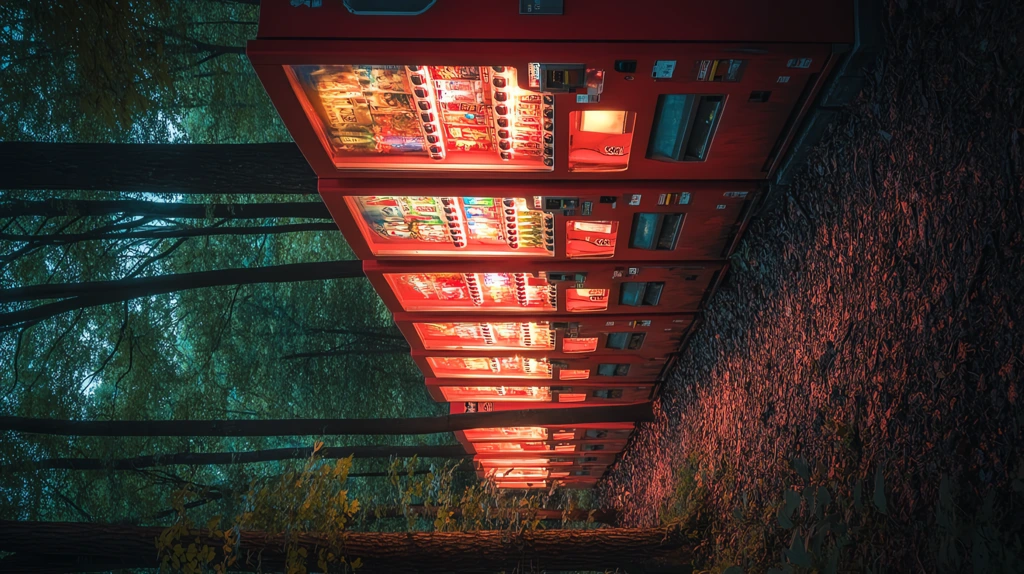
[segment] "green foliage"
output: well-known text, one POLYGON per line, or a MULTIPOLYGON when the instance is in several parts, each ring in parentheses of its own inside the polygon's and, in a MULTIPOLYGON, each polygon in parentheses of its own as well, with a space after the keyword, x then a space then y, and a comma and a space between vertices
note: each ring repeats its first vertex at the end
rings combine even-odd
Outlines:
MULTIPOLYGON (((339 459, 332 463, 321 460, 314 454, 301 470, 270 478, 254 480, 244 497, 241 512, 228 527, 220 528, 221 517, 211 517, 204 531, 198 531, 185 512, 185 501, 194 492, 187 488, 176 491, 172 499, 173 506, 178 512, 178 520, 156 539, 156 548, 161 561, 161 571, 195 574, 210 570, 219 573, 227 572, 240 558, 236 543, 245 532, 257 531, 284 535, 285 571, 289 574, 306 574, 310 561, 314 558, 319 571, 357 571, 362 563, 360 558, 345 557, 344 532, 360 509, 359 500, 350 497, 346 485, 353 458, 339 459), (311 549, 300 537, 309 533, 317 534, 317 546, 311 549), (215 548, 208 543, 210 538, 224 540, 221 548, 215 548), (221 561, 214 563, 219 554, 221 561)), ((324 445, 318 442, 314 448, 315 453, 324 445)))
POLYGON ((289 140, 288 136, 244 55, 244 42, 254 34, 259 7, 245 3, 209 1, 129 0, 58 0, 51 2, 11 0, 0 4, 0 94, 0 140, 16 140, 149 142, 178 141, 234 143, 289 140))

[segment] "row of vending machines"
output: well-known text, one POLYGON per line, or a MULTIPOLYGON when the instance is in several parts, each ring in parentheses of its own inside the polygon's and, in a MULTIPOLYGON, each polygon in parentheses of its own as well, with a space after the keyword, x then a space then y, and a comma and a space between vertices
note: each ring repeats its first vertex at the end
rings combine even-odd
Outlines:
MULTIPOLYGON (((507 0, 483 3, 470 0, 263 0, 257 39, 249 43, 248 55, 289 131, 319 178, 319 194, 407 340, 432 398, 449 404, 452 413, 636 403, 649 400, 719 282, 762 193, 825 78, 854 39, 853 0, 713 3, 591 0, 507 0)), ((474 429, 456 433, 482 474, 509 488, 592 487, 621 451, 634 428, 632 422, 587 425, 474 429)))

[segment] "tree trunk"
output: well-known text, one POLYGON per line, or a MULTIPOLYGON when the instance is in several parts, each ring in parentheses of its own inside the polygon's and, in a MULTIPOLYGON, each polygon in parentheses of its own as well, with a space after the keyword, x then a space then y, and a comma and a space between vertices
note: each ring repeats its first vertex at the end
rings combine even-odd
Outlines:
POLYGON ((98 216, 116 214, 165 218, 206 219, 210 218, 229 219, 300 218, 311 219, 332 219, 323 202, 315 201, 268 203, 228 204, 178 203, 135 200, 78 200, 50 199, 39 201, 10 200, 0 203, 0 218, 27 216, 59 217, 64 216, 98 216))
POLYGON ((339 228, 333 223, 305 223, 295 224, 260 226, 207 227, 193 228, 169 227, 123 232, 89 232, 70 234, 59 233, 38 235, 12 234, 0 233, 0 241, 30 242, 39 245, 64 245, 93 240, 164 239, 190 237, 258 235, 270 235, 303 232, 336 232, 339 228))
POLYGON ((363 277, 362 264, 360 260, 347 260, 310 263, 291 264, 253 268, 240 268, 124 279, 107 281, 37 285, 0 290, 0 302, 8 302, 53 299, 62 300, 8 313, 0 313, 0 327, 10 328, 29 325, 65 312, 142 297, 206 287, 247 284, 277 283, 363 277))
MULTIPOLYGON (((259 450, 254 451, 202 453, 176 453, 161 455, 147 455, 118 459, 84 458, 55 458, 0 467, 1 472, 29 471, 47 469, 86 470, 132 470, 175 465, 218 465, 241 464, 302 459, 308 459, 313 453, 312 447, 296 447, 259 450)), ((323 447, 316 454, 322 458, 333 459, 351 456, 358 458, 408 458, 415 456, 422 458, 472 458, 461 445, 443 445, 439 446, 373 446, 323 447)))
POLYGON ((73 436, 327 436, 350 435, 410 435, 433 434, 485 428, 535 426, 570 426, 583 424, 654 421, 652 402, 624 405, 483 412, 427 417, 362 419, 218 420, 96 421, 45 419, 21 417, 0 417, 0 431, 6 431, 73 436))
MULTIPOLYGON (((674 562, 682 567, 692 556, 685 535, 678 529, 653 528, 649 529, 606 528, 587 530, 540 529, 519 532, 501 531, 439 532, 346 532, 340 537, 345 557, 349 560, 360 559, 363 565, 358 571, 362 574, 408 572, 490 573, 499 571, 622 570, 641 573, 646 566, 674 562)), ((0 521, 0 550, 17 553, 0 562, 0 569, 9 572, 94 572, 119 568, 158 568, 159 560, 154 541, 163 533, 163 528, 76 523, 0 521)), ((254 531, 242 531, 237 544, 238 561, 232 570, 277 572, 284 564, 287 539, 280 534, 254 531)), ((315 534, 297 534, 297 543, 307 551, 310 570, 316 567, 318 549, 336 547, 329 537, 315 534)), ((186 536, 191 544, 194 535, 200 539, 198 546, 209 546, 217 552, 215 563, 220 561, 224 539, 202 529, 186 536)))
POLYGON ((86 190, 177 193, 184 194, 311 194, 317 193, 317 179, 294 143, 240 144, 121 144, 0 142, 0 189, 39 190, 86 190))

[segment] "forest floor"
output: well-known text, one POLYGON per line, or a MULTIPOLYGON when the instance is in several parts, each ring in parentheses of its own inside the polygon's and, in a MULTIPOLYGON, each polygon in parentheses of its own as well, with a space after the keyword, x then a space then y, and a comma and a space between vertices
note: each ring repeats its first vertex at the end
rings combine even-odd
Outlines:
POLYGON ((704 567, 716 572, 734 564, 750 572, 801 565, 839 571, 1020 571, 1024 525, 1024 330, 1024 196, 1024 37, 1024 6, 1010 1, 983 3, 950 1, 939 6, 893 1, 885 10, 887 49, 868 88, 818 147, 794 187, 779 192, 751 227, 732 263, 730 273, 662 392, 658 420, 639 429, 625 455, 598 489, 604 503, 621 509, 625 526, 676 521, 691 529, 704 567))

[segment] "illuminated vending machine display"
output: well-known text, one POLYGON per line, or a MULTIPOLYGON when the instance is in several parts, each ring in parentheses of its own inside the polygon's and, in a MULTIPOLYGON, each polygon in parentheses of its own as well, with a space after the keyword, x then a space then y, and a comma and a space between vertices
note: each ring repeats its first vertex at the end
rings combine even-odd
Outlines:
POLYGON ((316 134, 337 167, 344 169, 435 169, 439 167, 455 170, 551 171, 554 151, 554 97, 519 88, 517 68, 500 65, 316 65, 285 66, 284 70, 316 134))
POLYGON ((413 351, 411 355, 426 376, 445 379, 471 379, 477 382, 489 381, 495 383, 505 380, 586 381, 598 384, 614 383, 621 380, 656 381, 668 360, 664 357, 646 358, 629 355, 608 356, 600 355, 558 355, 532 351, 528 352, 496 351, 486 354, 473 351, 413 351))
POLYGON ((320 193, 351 247, 361 259, 520 258, 538 260, 617 260, 640 261, 679 260, 715 260, 729 255, 749 217, 760 187, 750 182, 650 183, 621 184, 604 182, 571 187, 540 182, 531 185, 529 196, 518 186, 453 181, 442 189, 426 181, 418 195, 409 195, 410 184, 397 180, 320 180, 320 193))
POLYGON ((553 380, 523 379, 469 381, 457 378, 446 379, 427 377, 425 382, 432 397, 439 402, 483 402, 496 401, 517 404, 522 408, 539 408, 549 405, 558 407, 571 406, 589 406, 597 404, 623 404, 641 402, 649 399, 654 387, 653 382, 618 381, 606 384, 589 382, 585 380, 568 382, 553 380))
POLYGON ((394 313, 394 320, 414 350, 443 351, 521 351, 534 350, 568 354, 635 355, 650 357, 658 357, 677 352, 683 338, 693 321, 693 315, 655 315, 633 316, 601 315, 597 316, 573 315, 543 317, 535 319, 504 315, 486 315, 454 319, 443 314, 421 316, 415 313, 394 313))
POLYGON ((517 9, 516 3, 446 0, 403 15, 393 1, 333 0, 313 9, 300 2, 267 2, 262 5, 257 39, 249 43, 246 52, 290 133, 319 177, 407 177, 625 180, 768 179, 827 76, 854 40, 854 12, 851 0, 825 3, 791 0, 766 6, 753 0, 724 4, 637 0, 624 11, 620 2, 593 0, 552 13, 517 9))
POLYGON ((363 261, 365 274, 392 312, 425 313, 442 313, 453 318, 478 314, 520 314, 541 317, 557 314, 672 314, 698 311, 716 284, 724 265, 720 262, 671 262, 624 265, 566 262, 551 265, 511 261, 458 261, 447 262, 399 262, 363 261))
MULTIPOLYGON (((455 433, 456 437, 473 456, 481 476, 497 479, 500 487, 519 488, 524 486, 501 482, 506 478, 555 478, 561 480, 572 476, 563 485, 590 486, 592 481, 600 477, 617 453, 621 452, 633 427, 633 423, 595 423, 570 426, 532 426, 472 429, 455 433), (515 472, 503 474, 514 469, 524 469, 517 477, 515 472)), ((513 404, 492 403, 488 404, 467 402, 450 404, 450 413, 455 414, 485 410, 505 410, 519 408, 513 404)))

